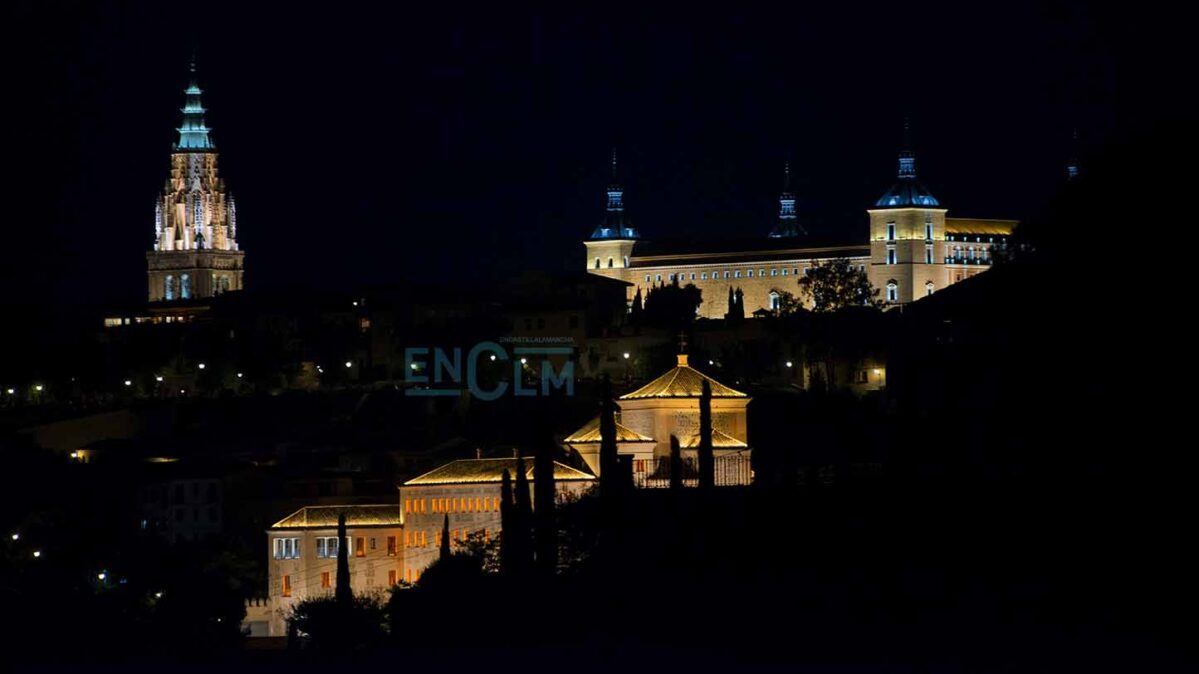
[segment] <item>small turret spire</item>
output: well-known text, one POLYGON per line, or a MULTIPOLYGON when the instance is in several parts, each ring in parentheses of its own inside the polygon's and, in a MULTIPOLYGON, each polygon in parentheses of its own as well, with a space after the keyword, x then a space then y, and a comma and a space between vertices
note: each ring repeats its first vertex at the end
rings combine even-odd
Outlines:
POLYGON ((910 128, 910 121, 905 117, 903 125, 903 142, 901 151, 899 154, 899 163, 898 178, 916 178, 915 161, 915 156, 912 148, 910 128))
POLYGON ((176 129, 179 133, 179 140, 176 144, 176 150, 211 150, 215 148, 208 135, 209 129, 205 124, 203 115, 206 111, 201 102, 202 91, 198 85, 194 51, 189 67, 189 83, 185 91, 185 105, 181 110, 183 117, 181 128, 176 129))
POLYGON ((592 234, 592 239, 614 238, 633 239, 638 238, 636 231, 625 221, 623 199, 623 189, 618 178, 616 149, 614 147, 611 154, 611 179, 606 191, 607 200, 605 220, 592 234))
POLYGON ((1070 157, 1067 161, 1066 167, 1067 173, 1067 181, 1073 181, 1078 177, 1079 171, 1078 150, 1078 132, 1076 127, 1072 135, 1072 145, 1070 157))
POLYGON ((796 237, 807 232, 797 221, 796 198, 791 189, 791 181, 790 164, 789 160, 784 162, 784 171, 783 190, 779 196, 779 209, 776 224, 769 236, 773 238, 781 238, 796 237))

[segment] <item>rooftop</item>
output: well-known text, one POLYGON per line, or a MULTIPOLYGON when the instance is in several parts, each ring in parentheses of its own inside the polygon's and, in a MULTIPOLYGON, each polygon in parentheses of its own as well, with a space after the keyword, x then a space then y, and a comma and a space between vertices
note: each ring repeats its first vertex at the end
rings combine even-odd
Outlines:
MULTIPOLYGON (((564 442, 581 444, 586 443, 601 443, 600 422, 601 417, 597 416, 564 440, 564 442)), ((616 442, 655 442, 653 438, 647 437, 616 422, 616 442)))
POLYGON ((345 514, 347 527, 378 526, 399 526, 401 522, 398 502, 390 505, 359 505, 313 506, 304 507, 273 525, 272 529, 336 528, 340 514, 345 514))
MULTIPOLYGON (((448 484, 497 483, 502 481, 502 474, 506 470, 515 478, 517 459, 513 458, 467 459, 453 461, 422 475, 405 482, 403 486, 414 486, 448 484)), ((587 481, 596 479, 593 475, 554 461, 554 481, 587 481)), ((530 457, 523 457, 527 479, 534 480, 534 459, 530 457)))
POLYGON ((748 398, 747 394, 735 390, 720 383, 689 366, 687 354, 679 354, 677 366, 639 389, 621 396, 620 400, 629 400, 653 398, 699 398, 702 394, 702 385, 705 380, 709 382, 712 398, 748 398))

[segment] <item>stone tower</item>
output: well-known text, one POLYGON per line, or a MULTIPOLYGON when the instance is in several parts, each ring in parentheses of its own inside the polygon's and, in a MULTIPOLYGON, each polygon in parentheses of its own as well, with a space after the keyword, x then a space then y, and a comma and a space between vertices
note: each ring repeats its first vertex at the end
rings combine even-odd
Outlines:
POLYGON ((607 190, 607 203, 604 221, 593 232, 589 240, 585 241, 587 253, 587 267, 590 271, 615 278, 620 278, 620 271, 607 272, 610 270, 622 270, 628 267, 635 243, 639 236, 626 217, 623 199, 623 188, 618 181, 616 154, 613 150, 611 164, 612 178, 607 190))
POLYGON ((911 150, 907 124, 905 122, 904 148, 899 155, 898 181, 869 209, 871 257, 868 274, 872 283, 879 291, 879 297, 889 304, 905 304, 944 288, 948 283, 948 273, 944 264, 946 253, 945 207, 917 180, 914 154, 911 150))
POLYGON ((153 250, 147 252, 149 302, 159 302, 205 298, 243 288, 244 252, 238 248, 236 206, 218 173, 218 154, 204 122, 204 113, 193 61, 184 107, 178 142, 173 146, 170 174, 156 203, 153 250))
POLYGON ((796 210, 796 199, 791 187, 791 178, 789 162, 785 162, 783 188, 779 198, 779 209, 775 225, 769 235, 772 238, 797 238, 807 234, 805 228, 798 222, 796 210))

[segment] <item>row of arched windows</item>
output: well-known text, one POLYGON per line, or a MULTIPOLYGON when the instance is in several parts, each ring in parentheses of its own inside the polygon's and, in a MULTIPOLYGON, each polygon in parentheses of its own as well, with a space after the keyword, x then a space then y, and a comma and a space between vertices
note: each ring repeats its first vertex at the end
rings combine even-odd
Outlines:
MULTIPOLYGON (((596 256, 594 263, 594 269, 601 269, 601 258, 596 256)), ((607 268, 614 268, 614 258, 610 256, 607 260, 607 268)), ((629 265, 629 260, 627 256, 623 256, 623 266, 627 268, 629 265)))
POLYGON ((183 272, 180 276, 176 284, 176 278, 172 275, 166 275, 164 282, 164 299, 168 301, 179 299, 190 299, 192 296, 192 289, 191 278, 189 274, 183 272))

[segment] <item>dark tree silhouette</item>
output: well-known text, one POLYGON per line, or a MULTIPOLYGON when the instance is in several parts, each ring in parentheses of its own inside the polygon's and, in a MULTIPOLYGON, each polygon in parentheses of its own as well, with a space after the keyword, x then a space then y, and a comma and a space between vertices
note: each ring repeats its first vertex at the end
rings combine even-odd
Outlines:
POLYGON ((445 514, 443 521, 443 526, 439 548, 439 561, 446 562, 451 557, 450 538, 450 531, 449 527, 448 514, 445 514))
POLYGON ((700 441, 698 452, 699 488, 708 489, 714 487, 715 468, 712 441, 711 388, 708 380, 703 380, 700 402, 700 441))
POLYGON ((509 532, 515 532, 514 517, 513 490, 510 472, 506 468, 502 474, 500 511, 501 517, 500 564, 501 573, 510 574, 514 571, 513 567, 514 561, 514 536, 510 537, 509 532))
POLYGON ((535 455, 534 476, 534 514, 536 557, 537 567, 541 574, 548 576, 554 575, 557 568, 557 527, 555 519, 555 494, 553 446, 548 442, 540 442, 535 455))
POLYGON ((338 517, 338 524, 337 528, 338 544, 335 596, 337 605, 348 611, 353 602, 353 595, 351 587, 350 574, 348 564, 348 553, 346 523, 345 513, 341 513, 338 517))
POLYGON ((881 307, 884 303, 878 299, 878 289, 873 287, 865 272, 861 271, 846 258, 840 258, 815 264, 798 282, 801 297, 812 302, 814 312, 827 312, 838 311, 846 308, 867 306, 881 307))
POLYGON ((679 439, 675 436, 671 434, 670 441, 669 486, 671 490, 681 490, 683 486, 683 466, 679 439))

